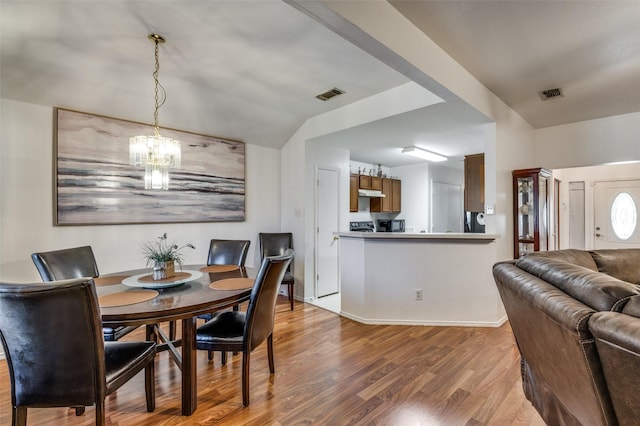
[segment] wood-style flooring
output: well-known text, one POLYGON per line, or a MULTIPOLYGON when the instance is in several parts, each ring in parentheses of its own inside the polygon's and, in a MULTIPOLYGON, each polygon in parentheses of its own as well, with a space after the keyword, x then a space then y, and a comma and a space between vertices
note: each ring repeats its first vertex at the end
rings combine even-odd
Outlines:
MULTIPOLYGON (((180 392, 180 373, 165 351, 156 360, 156 410, 152 413, 145 412, 144 377, 140 374, 106 399, 107 424, 116 425, 436 425, 540 425, 544 424, 523 394, 519 371, 519 357, 508 323, 499 328, 430 327, 420 326, 376 326, 360 324, 308 304, 297 303, 292 313, 287 300, 281 297, 278 303, 274 339, 276 371, 274 377, 269 375, 265 344, 254 351, 251 358, 250 407, 243 408, 241 394, 241 355, 230 356, 227 366, 221 367, 219 352, 210 363, 204 350, 198 353, 198 408, 191 417, 181 417, 180 392)), ((28 425, 93 425, 95 409, 88 407, 84 415, 76 418, 74 410, 66 408, 28 409, 28 425)), ((6 360, 0 362, 0 425, 10 425, 10 386, 6 360)), ((142 338, 140 329, 124 339, 142 338)))

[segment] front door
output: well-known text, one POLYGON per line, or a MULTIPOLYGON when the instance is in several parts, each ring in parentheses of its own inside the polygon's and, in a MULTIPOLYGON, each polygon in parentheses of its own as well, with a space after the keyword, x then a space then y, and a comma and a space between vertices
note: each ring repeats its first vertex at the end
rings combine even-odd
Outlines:
POLYGON ((594 183, 594 229, 593 236, 595 249, 640 248, 640 227, 638 223, 640 212, 640 180, 620 180, 618 181, 603 181, 594 183))
POLYGON ((339 231, 339 171, 334 169, 318 168, 317 173, 316 206, 316 294, 317 298, 337 293, 339 289, 338 244, 332 233, 339 231))

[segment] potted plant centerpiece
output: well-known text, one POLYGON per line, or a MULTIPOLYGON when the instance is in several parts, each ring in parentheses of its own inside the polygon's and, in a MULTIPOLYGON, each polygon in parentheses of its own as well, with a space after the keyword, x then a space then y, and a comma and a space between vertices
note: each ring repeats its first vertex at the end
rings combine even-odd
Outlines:
POLYGON ((178 263, 182 268, 183 258, 181 250, 187 247, 195 249, 195 245, 188 243, 179 247, 175 240, 169 243, 166 232, 153 242, 143 244, 143 252, 146 259, 146 267, 153 266, 153 279, 156 280, 166 279, 175 276, 175 263, 178 263))

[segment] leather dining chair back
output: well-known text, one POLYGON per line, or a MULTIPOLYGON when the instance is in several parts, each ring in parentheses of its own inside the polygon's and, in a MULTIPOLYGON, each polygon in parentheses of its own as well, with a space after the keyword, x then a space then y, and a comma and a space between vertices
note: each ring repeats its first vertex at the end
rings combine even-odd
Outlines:
MULTIPOLYGON (((46 252, 37 252, 32 254, 31 257, 43 281, 47 282, 87 277, 88 278, 95 278, 99 276, 98 267, 91 246, 82 246, 71 248, 46 252)), ((103 336, 105 341, 113 341, 119 339, 137 328, 133 326, 103 327, 103 336)))
MULTIPOLYGON (((275 310, 279 287, 285 272, 291 261, 293 253, 290 249, 281 256, 267 257, 263 260, 253 285, 246 313, 235 311, 226 311, 217 315, 211 320, 198 328, 196 334, 196 347, 201 350, 228 352, 243 352, 242 384, 243 406, 249 405, 249 378, 250 356, 251 352, 266 340, 270 373, 274 374, 273 335, 275 310)), ((223 356, 223 365, 227 358, 223 356)))
MULTIPOLYGON (((250 240, 237 240, 215 239, 211 239, 210 246, 208 254, 207 265, 235 265, 240 267, 244 267, 250 243, 250 240)), ((206 313, 204 314, 198 315, 198 318, 208 321, 215 315, 211 313, 206 313)), ((237 305, 232 308, 237 311, 239 308, 237 305)), ((212 352, 209 352, 209 359, 212 359, 212 352)))
POLYGON ((52 281, 86 277, 93 278, 98 277, 99 273, 96 261, 91 246, 84 246, 47 252, 33 253, 31 257, 43 281, 48 282, 52 281))
POLYGON ((250 240, 233 240, 211 239, 208 256, 207 265, 231 265, 244 266, 250 244, 250 240))
MULTIPOLYGON (((293 238, 292 233, 259 233, 260 252, 261 260, 269 256, 278 256, 282 255, 289 250, 293 250, 293 238)), ((292 261, 285 273, 281 285, 288 285, 288 294, 290 305, 290 309, 294 310, 294 287, 295 281, 294 276, 291 271, 292 261)))
POLYGON ((11 396, 13 425, 26 425, 27 407, 76 407, 76 414, 83 414, 85 406, 96 405, 96 425, 105 425, 104 401, 106 396, 144 369, 148 412, 155 409, 154 370, 155 342, 104 342, 97 297, 92 280, 84 278, 46 284, 0 284, 0 339, 4 347, 11 383, 11 396))

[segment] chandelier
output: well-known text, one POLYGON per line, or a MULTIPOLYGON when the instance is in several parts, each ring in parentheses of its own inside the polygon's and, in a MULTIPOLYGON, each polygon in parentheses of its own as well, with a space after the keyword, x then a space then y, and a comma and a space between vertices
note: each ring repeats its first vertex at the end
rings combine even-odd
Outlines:
POLYGON ((156 189, 169 190, 169 168, 180 168, 181 158, 180 142, 160 135, 158 120, 158 108, 163 105, 166 99, 166 92, 158 80, 159 62, 158 45, 165 42, 164 38, 157 34, 149 34, 148 38, 155 43, 155 69, 153 75, 155 86, 154 136, 136 136, 130 138, 130 165, 145 167, 144 179, 145 189, 156 189), (159 103, 159 92, 162 98, 159 103))

